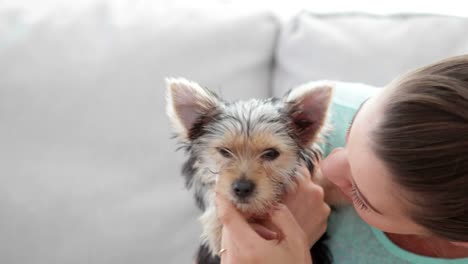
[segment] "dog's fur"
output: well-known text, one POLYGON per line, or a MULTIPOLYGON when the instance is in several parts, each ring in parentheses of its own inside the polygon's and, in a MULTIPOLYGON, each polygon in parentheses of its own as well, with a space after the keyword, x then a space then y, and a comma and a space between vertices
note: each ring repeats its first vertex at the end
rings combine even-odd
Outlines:
MULTIPOLYGON (((231 200, 242 213, 248 218, 260 217, 268 212, 270 206, 279 201, 286 191, 293 191, 295 187, 294 177, 300 177, 297 168, 305 163, 313 176, 319 172, 315 167, 322 155, 318 143, 322 138, 326 125, 327 114, 333 90, 332 85, 326 82, 316 82, 303 85, 289 91, 283 98, 253 99, 246 101, 226 102, 211 91, 185 79, 167 79, 167 112, 182 148, 188 153, 189 157, 183 168, 187 188, 192 189, 198 206, 203 212, 200 218, 203 226, 201 246, 198 252, 197 262, 201 264, 212 263, 219 263, 218 253, 220 249, 221 225, 218 221, 214 200, 215 190, 231 200)), ((320 240, 311 250, 315 263, 330 263, 329 251, 320 240)))

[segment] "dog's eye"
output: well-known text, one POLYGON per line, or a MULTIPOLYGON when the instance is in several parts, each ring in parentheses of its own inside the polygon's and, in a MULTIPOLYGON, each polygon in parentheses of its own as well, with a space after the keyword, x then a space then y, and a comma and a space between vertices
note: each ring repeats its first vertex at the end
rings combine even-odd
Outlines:
POLYGON ((262 157, 264 160, 271 161, 276 159, 280 154, 276 149, 270 148, 268 149, 267 149, 262 153, 262 157))
POLYGON ((227 158, 231 158, 232 156, 232 154, 230 150, 226 148, 218 148, 218 152, 224 157, 227 158))

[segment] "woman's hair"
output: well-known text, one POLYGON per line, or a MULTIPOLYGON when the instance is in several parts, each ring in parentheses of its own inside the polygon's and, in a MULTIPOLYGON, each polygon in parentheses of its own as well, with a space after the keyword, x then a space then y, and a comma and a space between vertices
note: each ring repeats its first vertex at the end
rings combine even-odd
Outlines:
POLYGON ((404 198, 410 202, 407 211, 413 220, 430 231, 435 235, 454 241, 468 241, 468 55, 447 59, 411 72, 394 81, 390 85, 390 94, 384 105, 383 119, 375 128, 372 133, 372 147, 376 154, 390 170, 396 183, 403 188, 404 198))

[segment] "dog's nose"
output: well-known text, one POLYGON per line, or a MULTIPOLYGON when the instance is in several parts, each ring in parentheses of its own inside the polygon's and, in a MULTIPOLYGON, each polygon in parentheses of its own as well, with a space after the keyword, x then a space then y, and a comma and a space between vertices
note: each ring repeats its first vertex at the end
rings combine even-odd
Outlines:
POLYGON ((255 188, 255 184, 250 180, 245 179, 241 179, 234 182, 232 187, 234 192, 237 197, 241 198, 245 198, 251 195, 255 188))

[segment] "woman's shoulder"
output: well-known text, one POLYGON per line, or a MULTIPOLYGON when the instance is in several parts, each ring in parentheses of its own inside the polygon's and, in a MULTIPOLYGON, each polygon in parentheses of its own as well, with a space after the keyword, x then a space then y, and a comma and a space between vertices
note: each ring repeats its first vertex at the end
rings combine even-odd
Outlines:
POLYGON ((361 220, 356 214, 353 208, 351 206, 334 210, 330 218, 327 231, 329 235, 328 245, 333 257, 333 263, 340 264, 346 263, 348 264, 387 263, 391 264, 398 263, 411 263, 402 259, 392 256, 380 242, 375 235, 371 227, 361 220))
POLYGON ((359 217, 352 206, 334 209, 329 219, 327 232, 329 236, 327 243, 333 256, 333 263, 340 264, 369 264, 373 263, 386 264, 393 264, 398 263, 404 264, 408 263, 429 264, 457 264, 468 263, 468 258, 458 259, 444 259, 434 258, 417 255, 400 248, 396 245, 381 231, 370 226, 359 217))
POLYGON ((379 92, 381 88, 367 84, 347 82, 333 81, 334 87, 334 92, 332 102, 332 106, 335 105, 340 106, 344 108, 352 109, 356 110, 362 103, 363 101, 379 92))
POLYGON ((345 142, 345 137, 347 129, 357 110, 362 103, 367 99, 377 93, 381 89, 369 85, 358 83, 332 82, 334 85, 334 91, 329 111, 328 119, 327 123, 331 129, 326 135, 325 143, 322 148, 326 157, 332 149, 339 147, 343 147, 345 142))

